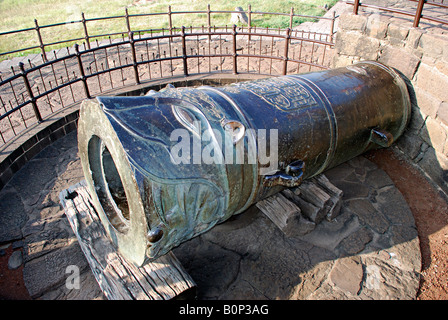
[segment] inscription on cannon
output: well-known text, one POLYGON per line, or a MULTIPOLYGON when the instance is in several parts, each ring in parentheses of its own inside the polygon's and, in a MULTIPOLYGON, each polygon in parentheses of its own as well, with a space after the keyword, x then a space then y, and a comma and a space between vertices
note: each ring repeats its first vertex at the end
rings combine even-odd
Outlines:
POLYGON ((317 102, 311 95, 309 91, 293 77, 281 77, 283 78, 266 79, 262 79, 242 84, 237 84, 236 86, 249 91, 255 95, 261 98, 269 104, 285 111, 294 110, 300 108, 317 106, 317 102))

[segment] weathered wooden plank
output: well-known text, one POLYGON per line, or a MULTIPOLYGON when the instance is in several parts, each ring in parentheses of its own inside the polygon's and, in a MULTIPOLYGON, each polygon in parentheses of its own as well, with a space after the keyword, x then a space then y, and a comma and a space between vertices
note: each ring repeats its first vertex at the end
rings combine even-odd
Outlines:
POLYGON ((59 193, 59 198, 71 226, 77 238, 83 252, 101 289, 106 297, 111 300, 127 300, 131 299, 142 300, 167 300, 172 299, 185 292, 194 292, 195 282, 184 269, 173 253, 169 253, 152 262, 139 267, 127 261, 116 251, 108 237, 92 205, 91 198, 85 186, 85 182, 83 181, 59 193))
POLYGON ((331 220, 339 214, 342 202, 342 196, 343 192, 332 184, 323 174, 321 174, 309 180, 304 181, 299 187, 284 190, 280 193, 258 202, 257 207, 282 231, 288 236, 305 234, 313 230, 316 224, 320 223, 324 219, 331 220))
POLYGON ((286 236, 301 235, 305 234, 314 229, 314 223, 304 218, 301 214, 300 208, 294 203, 288 200, 285 196, 279 193, 258 202, 256 205, 286 236))
POLYGON ((276 194, 257 203, 257 207, 262 211, 282 230, 287 226, 289 220, 299 217, 301 212, 300 208, 293 203, 287 200, 284 196, 280 194, 276 194))
POLYGON ((322 174, 313 178, 314 181, 330 195, 330 199, 325 205, 326 219, 330 221, 336 217, 339 213, 342 205, 342 201, 343 191, 338 188, 332 184, 324 174, 322 174))
POLYGON ((293 191, 298 196, 290 198, 290 200, 296 203, 302 210, 302 214, 307 217, 312 221, 319 224, 323 219, 332 220, 339 214, 342 203, 342 198, 343 192, 335 186, 326 178, 324 174, 321 174, 303 183, 293 191))

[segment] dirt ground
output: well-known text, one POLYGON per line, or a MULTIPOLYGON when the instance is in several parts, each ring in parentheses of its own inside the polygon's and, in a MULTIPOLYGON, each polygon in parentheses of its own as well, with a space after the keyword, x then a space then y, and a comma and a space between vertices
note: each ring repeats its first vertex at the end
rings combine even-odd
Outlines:
POLYGON ((13 251, 11 245, 4 250, 4 255, 0 255, 0 300, 27 300, 31 299, 27 290, 24 283, 23 276, 23 264, 18 268, 11 271, 8 267, 8 261, 13 251))
POLYGON ((419 171, 408 163, 391 149, 383 149, 369 153, 365 156, 377 165, 388 174, 403 195, 414 215, 416 225, 419 237, 422 257, 422 267, 420 287, 417 297, 418 300, 448 300, 448 205, 444 197, 436 190, 432 186, 422 175, 419 171))

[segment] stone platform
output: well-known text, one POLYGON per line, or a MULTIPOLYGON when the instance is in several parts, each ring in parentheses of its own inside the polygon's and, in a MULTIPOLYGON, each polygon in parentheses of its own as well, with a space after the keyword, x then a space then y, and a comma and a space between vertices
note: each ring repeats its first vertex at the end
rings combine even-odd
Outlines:
MULTIPOLYGON (((244 213, 234 217, 201 236, 183 244, 174 250, 176 256, 197 284, 198 299, 415 299, 419 285, 419 274, 421 266, 419 243, 412 213, 401 194, 387 175, 374 164, 361 156, 326 172, 330 181, 344 192, 341 213, 333 222, 323 221, 311 232, 303 236, 295 235, 286 236, 265 216, 254 206, 244 213)), ((4 253, 13 251, 8 258, 19 265, 27 291, 33 299, 105 299, 76 240, 57 197, 61 191, 84 179, 77 153, 77 137, 74 131, 48 147, 24 166, 0 192, 0 212, 5 213, 0 216, 0 242, 4 253), (74 266, 80 270, 81 279, 79 290, 66 285, 71 273, 66 273, 74 266)))

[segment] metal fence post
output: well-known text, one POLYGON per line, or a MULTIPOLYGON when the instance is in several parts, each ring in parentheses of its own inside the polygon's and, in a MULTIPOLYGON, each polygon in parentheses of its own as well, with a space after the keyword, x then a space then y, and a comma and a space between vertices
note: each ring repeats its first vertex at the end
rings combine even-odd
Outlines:
POLYGON ((232 30, 233 48, 233 74, 238 74, 237 59, 237 48, 236 37, 237 33, 236 29, 237 27, 234 23, 232 30))
POLYGON ((422 13, 423 8, 424 6, 425 0, 419 0, 416 12, 414 19, 413 27, 418 27, 419 25, 420 20, 422 13))
POLYGON ((287 33, 285 39, 284 55, 283 68, 282 74, 285 75, 287 74, 287 68, 289 49, 289 45, 291 33, 291 29, 289 28, 288 27, 286 31, 287 33))
POLYGON ((131 30, 129 16, 128 10, 129 9, 125 8, 125 17, 128 34, 129 32, 130 34, 131 30))
POLYGON ((138 70, 138 65, 137 60, 135 47, 134 34, 133 32, 129 32, 129 40, 131 48, 131 52, 132 56, 134 73, 135 77, 136 84, 140 84, 140 82, 138 70))
POLYGON ((25 71, 23 62, 19 62, 19 68, 21 72, 25 86, 25 87, 30 98, 34 113, 39 123, 43 121, 39 110, 37 106, 36 99, 32 91, 31 86, 27 77, 27 71, 25 71))
POLYGON ((80 45, 76 44, 74 46, 78 64, 79 69, 81 78, 86 96, 89 99, 91 99, 91 97, 87 83, 87 78, 86 78, 82 62, 81 55, 79 50, 79 46, 80 45))
POLYGON ((251 18, 252 9, 251 11, 251 6, 249 3, 248 7, 248 11, 247 13, 248 19, 248 23, 249 41, 251 40, 251 21, 252 16, 251 18))
POLYGON ((207 17, 208 33, 208 40, 210 44, 211 42, 211 13, 210 4, 208 4, 207 7, 207 17))
POLYGON ((332 16, 330 31, 330 42, 334 43, 333 42, 334 28, 336 16, 335 15, 335 11, 333 11, 332 16))
POLYGON ((35 24, 35 28, 37 33, 38 39, 42 54, 42 57, 45 63, 46 62, 48 61, 45 51, 45 48, 40 31, 40 25, 39 27, 37 19, 34 20, 35 24))
POLYGON ((293 23, 294 11, 294 7, 291 7, 290 14, 289 28, 292 29, 293 27, 293 23))
POLYGON ((359 0, 355 0, 354 3, 353 13, 356 15, 358 14, 359 2, 359 0))
POLYGON ((90 37, 89 37, 87 28, 85 16, 84 12, 81 13, 82 18, 82 22, 84 31, 85 39, 87 46, 87 47, 90 51, 91 48, 90 45, 90 37))
POLYGON ((186 38, 185 31, 185 26, 182 26, 181 30, 182 44, 182 52, 183 66, 184 76, 188 76, 188 71, 187 58, 186 41, 185 36, 186 38))
MULTIPOLYGON (((173 34, 172 30, 173 32, 172 16, 172 12, 171 5, 169 5, 168 8, 168 12, 169 26, 169 30, 171 36, 173 34)), ((172 38, 170 36, 169 40, 170 44, 172 42, 172 38)))

